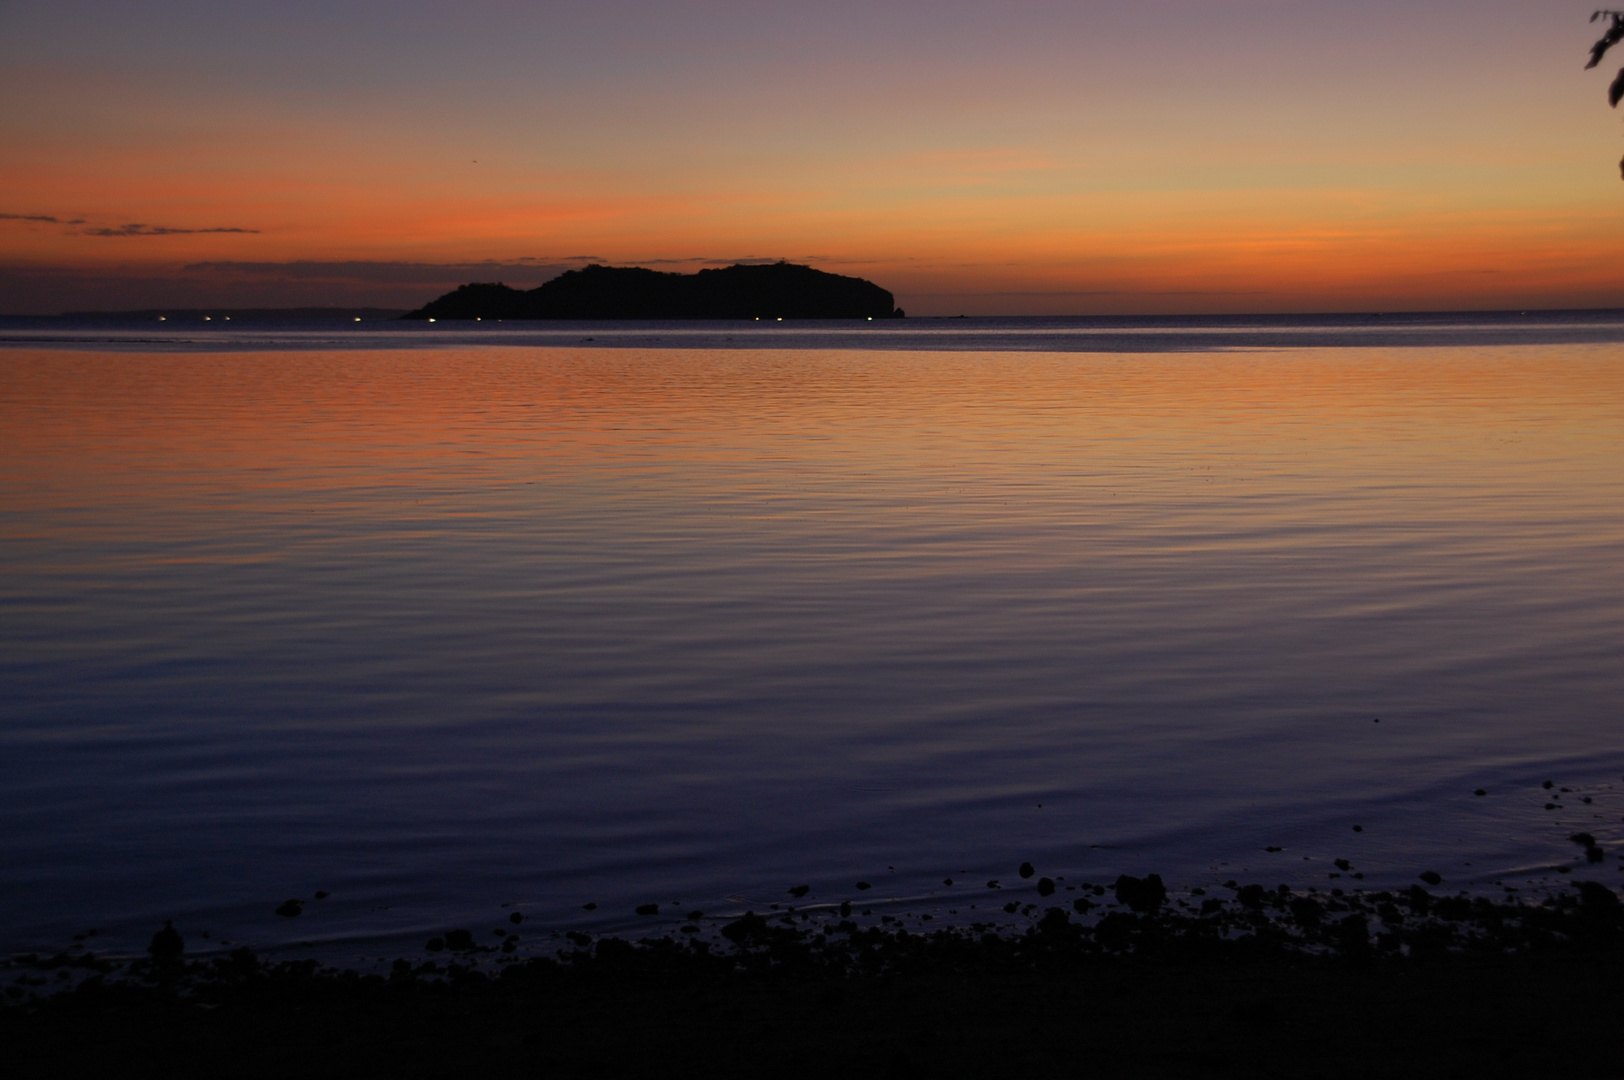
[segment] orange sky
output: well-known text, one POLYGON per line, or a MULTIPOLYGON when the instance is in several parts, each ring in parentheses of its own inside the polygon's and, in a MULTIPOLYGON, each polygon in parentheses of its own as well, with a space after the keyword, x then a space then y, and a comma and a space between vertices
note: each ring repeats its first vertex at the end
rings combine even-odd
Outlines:
POLYGON ((815 14, 787 4, 700 2, 679 11, 627 0, 578 11, 521 3, 320 5, 171 2, 132 6, 69 0, 45 10, 0 9, 0 312, 162 305, 417 304, 465 279, 531 285, 587 260, 689 269, 744 259, 786 258, 879 281, 913 314, 1197 312, 1624 305, 1624 190, 1615 161, 1624 144, 1603 96, 1612 71, 1581 71, 1593 32, 1585 5, 1376 0, 1358 7, 1312 0, 1173 2, 1148 11, 1096 0, 1072 3, 828 5, 815 14))

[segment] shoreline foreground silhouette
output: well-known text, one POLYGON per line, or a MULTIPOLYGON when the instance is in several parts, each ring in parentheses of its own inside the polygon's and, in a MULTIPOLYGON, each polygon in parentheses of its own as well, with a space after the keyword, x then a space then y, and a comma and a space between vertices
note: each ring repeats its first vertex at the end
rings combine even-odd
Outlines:
POLYGON ((18 1076, 80 1076, 125 1071, 131 1062, 154 1062, 168 1076, 447 1076, 451 1075, 792 1077, 1199 1076, 1497 1076, 1551 1068, 1575 1075, 1618 1075, 1617 1014, 1623 992, 1624 908, 1613 888, 1584 880, 1540 898, 1455 896, 1423 889, 1329 893, 1226 883, 1224 894, 1171 902, 1160 877, 1119 877, 1113 887, 1083 885, 1065 907, 1046 877, 1016 919, 933 931, 842 903, 709 920, 698 911, 681 931, 635 941, 570 932, 550 956, 507 955, 520 913, 487 937, 459 928, 429 941, 429 960, 396 959, 386 975, 324 967, 314 960, 267 962, 248 949, 188 960, 180 930, 166 923, 138 961, 70 955, 14 958, 41 992, 7 992, 0 1033, 18 1076))
POLYGON ((738 265, 683 274, 633 267, 610 267, 597 264, 566 272, 530 291, 518 290, 501 283, 468 283, 401 318, 416 320, 479 320, 760 319, 884 319, 905 317, 890 292, 864 279, 828 273, 807 266, 781 262, 763 265, 738 265))

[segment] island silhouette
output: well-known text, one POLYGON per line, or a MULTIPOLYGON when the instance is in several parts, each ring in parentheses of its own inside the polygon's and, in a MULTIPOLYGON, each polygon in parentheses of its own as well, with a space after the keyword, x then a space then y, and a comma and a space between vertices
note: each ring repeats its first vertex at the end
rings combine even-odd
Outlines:
POLYGON ((532 290, 518 290, 501 283, 468 283, 401 317, 408 320, 504 319, 616 320, 621 319, 857 319, 902 318, 905 313, 895 306, 893 294, 868 280, 825 272, 803 265, 780 262, 772 264, 736 265, 688 274, 594 264, 566 272, 532 290))

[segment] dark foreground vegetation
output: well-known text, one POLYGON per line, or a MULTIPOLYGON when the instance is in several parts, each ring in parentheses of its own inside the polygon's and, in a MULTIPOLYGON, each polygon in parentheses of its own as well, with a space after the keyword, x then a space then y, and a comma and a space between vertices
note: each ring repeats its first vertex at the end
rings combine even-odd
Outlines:
POLYGON ((499 283, 469 283, 402 317, 409 319, 484 320, 560 319, 573 320, 662 319, 861 319, 902 317, 890 292, 864 279, 826 273, 806 266, 780 262, 768 265, 738 265, 686 274, 594 265, 564 273, 534 289, 523 292, 499 283))
MULTIPOLYGON (((1019 933, 978 926, 925 934, 852 921, 850 909, 748 916, 723 923, 714 943, 680 935, 637 942, 575 934, 555 957, 521 959, 477 946, 468 932, 451 932, 428 962, 396 961, 391 974, 362 976, 305 962, 263 963, 245 948, 217 959, 186 961, 179 937, 159 932, 150 957, 99 974, 69 991, 43 996, 19 989, 0 1013, 0 1038, 10 1075, 36 1077, 148 1073, 169 1076, 533 1076, 892 1077, 1021 1076, 1621 1076, 1624 1064, 1624 907, 1608 888, 1591 882, 1536 903, 1432 895, 1419 887, 1396 893, 1308 895, 1253 886, 1167 908, 1158 879, 1119 880, 1113 905, 1093 889, 1067 907, 1035 908, 1019 933)), ((97 963, 85 954, 23 958, 41 983, 57 968, 97 963)))

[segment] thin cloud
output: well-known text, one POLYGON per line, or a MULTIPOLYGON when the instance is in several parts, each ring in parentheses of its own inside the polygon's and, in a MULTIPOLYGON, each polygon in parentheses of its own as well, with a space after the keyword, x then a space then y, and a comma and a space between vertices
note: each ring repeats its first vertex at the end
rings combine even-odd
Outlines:
POLYGON ((769 265, 781 262, 806 263, 830 260, 827 256, 818 255, 784 256, 769 256, 749 255, 747 256, 717 257, 694 256, 688 257, 667 257, 640 259, 609 260, 594 256, 593 261, 625 266, 694 265, 710 266, 753 265, 769 265))
POLYGON ((76 225, 85 224, 85 219, 60 219, 52 215, 30 214, 0 213, 0 220, 12 220, 67 225, 76 225))
POLYGON ((993 298, 1132 296, 1241 296, 1267 295, 1263 290, 1157 290, 1101 289, 1097 290, 1004 290, 936 292, 928 291, 910 291, 909 295, 917 297, 960 299, 984 297, 993 298))
POLYGON ((595 254, 557 257, 524 256, 509 260, 489 260, 455 263, 435 263, 378 260, 204 261, 183 265, 183 273, 255 279, 362 283, 370 285, 418 285, 438 287, 472 281, 508 281, 539 282, 589 263, 629 266, 712 266, 773 264, 780 258, 755 256, 726 258, 701 257, 612 260, 595 254))
POLYGON ((296 260, 287 262, 211 261, 188 264, 183 267, 185 272, 219 274, 258 278, 363 282, 373 284, 414 284, 433 285, 472 280, 489 280, 507 273, 525 281, 535 279, 539 275, 553 276, 569 267, 559 264, 487 261, 467 263, 439 264, 396 261, 349 260, 345 261, 296 260))
POLYGON ((132 223, 116 227, 104 227, 85 230, 85 235, 101 237, 139 237, 215 233, 246 234, 258 234, 261 230, 239 227, 181 228, 132 223))
POLYGON ((910 291, 910 295, 920 297, 959 299, 968 299, 984 297, 1072 297, 1133 295, 1125 290, 1107 289, 1103 290, 1017 290, 957 291, 910 291))

